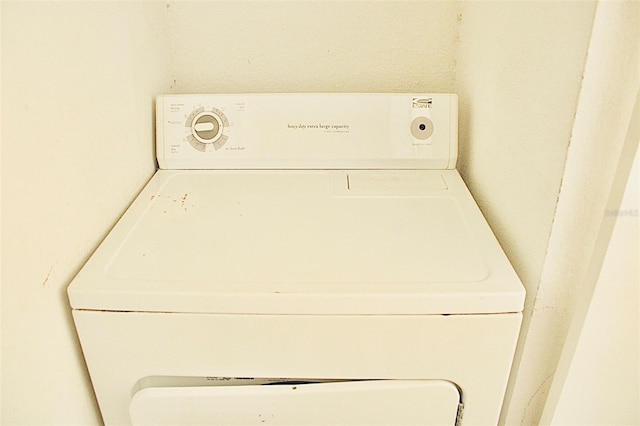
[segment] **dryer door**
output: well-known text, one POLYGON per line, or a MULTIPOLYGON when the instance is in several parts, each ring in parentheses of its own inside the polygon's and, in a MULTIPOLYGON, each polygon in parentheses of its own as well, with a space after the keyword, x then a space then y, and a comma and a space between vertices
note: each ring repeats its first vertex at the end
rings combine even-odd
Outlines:
POLYGON ((301 384, 289 383, 265 385, 222 386, 151 387, 142 389, 134 395, 130 407, 131 420, 134 425, 342 425, 455 425, 460 399, 458 388, 450 382, 437 380, 367 380, 301 384))

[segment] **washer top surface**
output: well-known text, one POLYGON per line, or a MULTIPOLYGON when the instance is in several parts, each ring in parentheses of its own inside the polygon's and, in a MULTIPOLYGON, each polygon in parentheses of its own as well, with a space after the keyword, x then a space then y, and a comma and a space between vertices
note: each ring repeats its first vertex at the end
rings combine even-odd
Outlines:
POLYGON ((120 311, 265 314, 440 314, 521 312, 525 291, 456 170, 371 171, 319 170, 226 171, 222 170, 159 170, 68 288, 73 309, 120 311))

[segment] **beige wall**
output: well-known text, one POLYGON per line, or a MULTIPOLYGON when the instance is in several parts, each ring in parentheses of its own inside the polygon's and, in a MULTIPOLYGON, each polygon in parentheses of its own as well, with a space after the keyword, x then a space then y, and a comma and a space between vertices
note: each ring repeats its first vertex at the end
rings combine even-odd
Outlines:
POLYGON ((320 2, 173 2, 167 10, 173 68, 177 91, 186 93, 309 92, 450 92, 455 90, 455 55, 458 6, 456 2, 320 2))
MULTIPOLYGON (((638 257, 637 172, 629 179, 629 172, 640 137, 640 2, 600 2, 596 11, 589 51, 560 194, 541 281, 528 334, 536 336, 551 336, 562 343, 548 348, 528 341, 524 350, 529 365, 554 365, 562 348, 562 356, 553 377, 540 385, 537 399, 532 405, 544 403, 543 424, 636 424, 639 417, 638 310, 638 276, 640 261, 638 257), (627 180, 629 192, 623 200, 623 193, 627 180), (633 214, 617 216, 619 211, 633 214), (558 414, 553 413, 559 400, 558 414), (551 383, 550 395, 546 395, 551 383)), ((519 377, 529 376, 531 368, 523 368, 519 377)))
POLYGON ((527 290, 523 326, 502 420, 508 424, 536 424, 547 392, 540 392, 541 383, 547 383, 555 368, 554 357, 544 358, 545 363, 536 363, 540 358, 529 354, 554 353, 557 361, 558 336, 545 329, 529 333, 529 324, 534 314, 534 305, 541 278, 564 170, 596 6, 596 2, 463 2, 461 8, 460 44, 457 54, 457 90, 460 97, 460 129, 461 143, 459 169, 527 290), (533 345, 525 346, 526 341, 534 341, 533 345))
POLYGON ((539 280, 565 162, 589 40, 595 6, 595 2, 463 2, 461 10, 460 45, 457 53, 456 86, 460 99, 460 113, 461 141, 459 168, 528 291, 534 291, 539 280))
POLYGON ((153 95, 167 89, 166 57, 161 42, 164 5, 151 3, 58 3, 2 2, 2 271, 1 316, 2 390, 1 421, 2 425, 25 424, 96 424, 99 420, 72 322, 65 291, 70 280, 154 171, 152 119, 153 95))
MULTIPOLYGON (((461 137, 460 169, 529 292, 525 325, 529 322, 544 263, 578 99, 595 6, 593 2, 264 2, 0 3, 2 26, 2 386, 1 423, 6 424, 90 424, 98 421, 90 386, 75 337, 65 292, 68 283, 153 171, 152 98, 162 92, 364 92, 417 91, 456 92, 460 95, 461 137)), ((518 374, 518 392, 507 412, 514 423, 540 416, 541 404, 528 405, 543 378, 537 366, 521 361, 522 349, 517 363, 527 374, 518 374)), ((529 341, 541 353, 557 346, 540 332, 529 341)))
MULTIPOLYGON (((602 225, 598 243, 608 246, 606 252, 597 253, 605 258, 601 271, 598 266, 601 259, 594 259, 596 273, 583 283, 589 290, 577 296, 574 319, 569 330, 560 361, 540 423, 561 426, 581 426, 636 425, 640 424, 640 364, 640 317, 638 312, 640 273, 640 221, 638 217, 640 188, 640 162, 636 151, 633 168, 627 182, 618 182, 626 187, 621 204, 617 199, 607 204, 603 221, 615 223, 602 225)), ((637 150, 640 121, 640 111, 636 105, 634 141, 631 149, 626 151, 620 163, 628 163, 633 154, 629 151, 637 150)), ((620 173, 615 178, 623 181, 628 164, 621 164, 620 173)))

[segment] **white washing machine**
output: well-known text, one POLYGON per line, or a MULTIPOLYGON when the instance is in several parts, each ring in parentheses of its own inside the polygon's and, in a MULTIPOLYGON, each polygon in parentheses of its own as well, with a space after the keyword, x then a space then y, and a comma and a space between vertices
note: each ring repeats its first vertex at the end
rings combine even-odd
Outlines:
POLYGON ((449 94, 381 94, 269 95, 171 95, 157 98, 157 156, 160 168, 70 285, 68 291, 73 315, 101 413, 106 424, 333 425, 390 425, 497 424, 520 326, 525 291, 455 168, 457 153, 457 97, 449 94))

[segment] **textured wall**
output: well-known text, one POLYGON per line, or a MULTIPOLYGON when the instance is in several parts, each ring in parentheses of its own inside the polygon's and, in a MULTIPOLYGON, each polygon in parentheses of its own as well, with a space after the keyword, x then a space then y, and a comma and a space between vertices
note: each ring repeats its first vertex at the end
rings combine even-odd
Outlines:
MULTIPOLYGON (((638 286, 638 212, 619 206, 640 136, 640 115, 638 104, 640 84, 640 2, 600 2, 597 7, 587 61, 560 194, 546 259, 528 333, 539 338, 528 340, 523 348, 523 366, 555 366, 561 349, 563 358, 555 371, 550 397, 544 401, 551 381, 541 382, 530 406, 537 406, 545 402, 546 421, 550 420, 559 397, 560 401, 558 417, 553 418, 554 424, 637 424, 638 414, 638 286), (538 345, 540 335, 562 343, 557 345, 538 345), (607 246, 613 232, 618 234, 612 246, 607 246), (620 208, 633 215, 615 215, 620 208), (577 345, 575 364, 568 370, 577 345), (582 372, 588 372, 594 365, 599 367, 581 378, 582 372), (580 413, 571 413, 572 409, 581 405, 580 413), (568 373, 569 381, 563 388, 568 373)), ((532 376, 533 367, 524 367, 521 382, 532 376)), ((520 386, 514 394, 523 393, 520 386)))
POLYGON ((531 315, 539 315, 533 308, 542 273, 561 183, 586 59, 596 2, 463 2, 461 6, 460 43, 457 53, 457 89, 460 99, 460 154, 459 169, 527 290, 523 330, 503 414, 507 424, 536 424, 544 399, 538 388, 555 369, 555 363, 539 365, 527 356, 521 364, 524 343, 534 341, 529 349, 543 354, 552 351, 563 342, 545 332, 527 333, 531 315))
POLYGON ((125 209, 154 170, 152 112, 153 95, 168 88, 168 76, 158 23, 162 22, 164 5, 147 3, 20 3, 2 2, 2 281, 1 308, 2 398, 0 423, 9 425, 26 424, 95 424, 99 422, 97 411, 73 326, 65 290, 73 276, 125 209))
POLYGON ((176 91, 189 93, 260 92, 450 92, 455 89, 456 12, 459 6, 455 2, 173 2, 166 8, 176 91))

